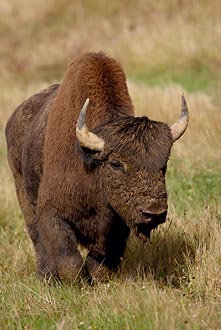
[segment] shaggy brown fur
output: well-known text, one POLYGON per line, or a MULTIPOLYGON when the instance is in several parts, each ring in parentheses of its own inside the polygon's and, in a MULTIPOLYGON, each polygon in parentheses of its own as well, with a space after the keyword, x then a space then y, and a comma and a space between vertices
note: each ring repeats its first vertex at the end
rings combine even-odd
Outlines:
POLYGON ((61 85, 54 85, 30 98, 18 107, 9 120, 6 129, 9 163, 15 179, 17 195, 30 235, 35 247, 38 263, 38 272, 44 276, 52 275, 64 280, 72 280, 77 277, 81 269, 83 261, 77 246, 79 242, 89 250, 86 262, 87 271, 94 278, 104 278, 117 268, 124 251, 126 242, 130 229, 134 229, 144 241, 149 237, 151 230, 166 220, 167 206, 167 197, 165 185, 165 176, 166 166, 172 144, 172 137, 169 127, 163 123, 152 121, 145 117, 138 118, 134 117, 134 110, 128 92, 124 73, 118 62, 101 53, 87 53, 75 59, 69 66, 61 85), (87 114, 87 126, 106 142, 103 152, 97 152, 81 147, 77 141, 75 129, 80 110, 87 97, 91 100, 87 114))

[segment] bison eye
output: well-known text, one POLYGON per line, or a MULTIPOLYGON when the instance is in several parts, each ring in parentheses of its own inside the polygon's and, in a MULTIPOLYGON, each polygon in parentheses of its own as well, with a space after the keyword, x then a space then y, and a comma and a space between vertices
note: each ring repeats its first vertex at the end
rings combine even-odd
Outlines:
POLYGON ((118 161, 112 160, 110 163, 111 168, 115 171, 121 171, 121 173, 124 169, 123 164, 118 161))

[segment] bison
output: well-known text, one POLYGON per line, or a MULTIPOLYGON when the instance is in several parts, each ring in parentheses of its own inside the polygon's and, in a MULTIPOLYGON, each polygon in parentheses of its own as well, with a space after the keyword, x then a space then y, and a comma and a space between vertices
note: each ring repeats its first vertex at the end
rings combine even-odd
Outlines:
POLYGON ((164 123, 151 120, 146 117, 135 117, 133 105, 127 89, 125 74, 120 64, 100 51, 99 53, 87 53, 77 57, 69 64, 62 83, 51 86, 32 96, 18 106, 8 121, 6 128, 8 159, 14 178, 18 200, 36 253, 38 273, 46 278, 51 277, 67 281, 74 281, 82 271, 82 264, 92 280, 107 279, 117 268, 123 255, 130 230, 134 230, 144 242, 149 238, 151 231, 166 220, 167 210, 167 195, 165 181, 165 175, 168 158, 173 144, 186 130, 188 122, 188 109, 183 96, 181 114, 176 123, 170 127, 164 123), (80 244, 87 248, 88 253, 85 262, 78 248, 80 244))

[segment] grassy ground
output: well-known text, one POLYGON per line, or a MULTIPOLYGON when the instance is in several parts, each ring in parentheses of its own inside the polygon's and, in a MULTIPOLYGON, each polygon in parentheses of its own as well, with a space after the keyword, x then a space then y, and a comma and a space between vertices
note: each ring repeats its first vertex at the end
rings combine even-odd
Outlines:
POLYGON ((135 7, 134 1, 108 1, 32 0, 9 1, 1 0, 0 5, 0 105, 0 256, 0 329, 7 329, 151 329, 212 329, 221 329, 221 227, 221 152, 220 148, 221 128, 221 81, 220 70, 221 4, 219 0, 203 1, 182 1, 168 0, 150 1, 138 0, 135 7), (12 177, 7 164, 4 136, 4 127, 7 119, 18 104, 30 95, 51 83, 60 81, 67 64, 72 56, 88 50, 102 50, 121 61, 126 71, 130 92, 139 116, 145 114, 154 119, 174 123, 179 113, 181 91, 185 92, 190 111, 190 124, 187 132, 174 146, 168 168, 167 181, 169 196, 169 217, 167 222, 154 232, 149 246, 144 248, 134 237, 130 237, 125 257, 117 274, 110 282, 92 287, 85 283, 74 283, 70 286, 62 285, 50 286, 36 278, 34 255, 16 199, 12 177))

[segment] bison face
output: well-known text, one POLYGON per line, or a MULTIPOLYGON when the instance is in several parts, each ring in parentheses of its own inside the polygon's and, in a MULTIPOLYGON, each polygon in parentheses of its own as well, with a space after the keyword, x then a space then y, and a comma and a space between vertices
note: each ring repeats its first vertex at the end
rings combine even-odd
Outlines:
POLYGON ((169 127, 165 124, 158 122, 152 121, 145 117, 125 117, 113 121, 97 128, 91 133, 103 141, 103 147, 101 151, 92 150, 83 148, 84 156, 86 160, 87 164, 93 165, 92 168, 96 168, 96 172, 100 182, 100 186, 106 198, 106 201, 111 207, 127 224, 131 228, 135 229, 138 235, 144 234, 145 237, 149 237, 150 231, 166 220, 167 208, 167 196, 165 182, 165 178, 166 166, 172 144, 172 136, 169 127))
POLYGON ((131 117, 118 120, 99 129, 99 133, 105 141, 106 151, 106 158, 102 163, 100 170, 100 177, 102 181, 102 186, 108 201, 111 206, 130 227, 135 229, 139 236, 149 237, 151 230, 155 228, 166 220, 167 210, 167 196, 165 180, 166 167, 173 141, 170 129, 167 125, 159 122, 152 121, 145 117, 137 118, 131 117))
POLYGON ((88 152, 85 158, 92 169, 97 168, 98 177, 100 181, 101 189, 106 197, 107 202, 123 220, 127 223, 130 228, 135 228, 138 235, 144 237, 149 237, 151 230, 166 220, 167 208, 167 196, 165 182, 165 175, 167 163, 173 142, 177 140, 185 131, 188 123, 188 110, 184 97, 182 97, 182 107, 180 117, 176 123, 170 127, 166 124, 150 120, 146 117, 119 117, 91 131, 89 131, 85 123, 85 119, 87 107, 89 100, 86 101, 81 111, 76 128, 76 132, 80 145, 88 152))

